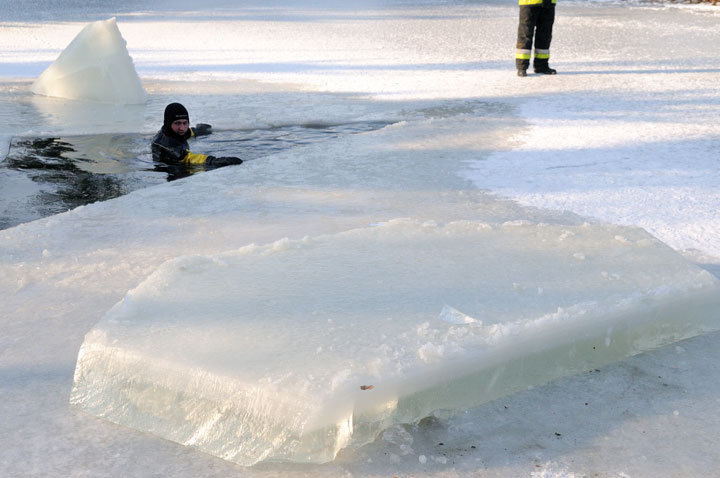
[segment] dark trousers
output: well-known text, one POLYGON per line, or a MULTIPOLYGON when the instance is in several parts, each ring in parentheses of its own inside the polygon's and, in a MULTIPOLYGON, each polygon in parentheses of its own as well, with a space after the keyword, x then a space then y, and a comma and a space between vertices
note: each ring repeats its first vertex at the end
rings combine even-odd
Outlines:
POLYGON ((533 44, 533 36, 535 39, 535 54, 532 66, 536 69, 543 69, 548 67, 549 54, 549 50, 552 37, 552 31, 555 15, 555 5, 551 4, 547 6, 539 5, 521 5, 520 8, 518 32, 516 49, 516 65, 517 69, 527 69, 529 65, 530 52, 533 44))

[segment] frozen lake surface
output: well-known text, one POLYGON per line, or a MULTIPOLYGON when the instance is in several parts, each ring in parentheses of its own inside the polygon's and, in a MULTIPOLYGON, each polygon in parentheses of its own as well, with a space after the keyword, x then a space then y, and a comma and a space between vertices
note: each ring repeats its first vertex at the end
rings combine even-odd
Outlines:
MULTIPOLYGON (((206 121, 221 130, 251 130, 307 124, 393 123, 380 129, 287 149, 244 165, 195 175, 0 231, 1 383, 0 467, 9 475, 346 476, 710 476, 715 473, 720 427, 719 335, 707 334, 528 389, 455 414, 440 412, 413 424, 392 424, 366 445, 342 451, 325 465, 262 463, 248 468, 74 411, 68 406, 79 349, 100 319, 132 290, 148 294, 158 273, 197 256, 216 258, 255 246, 326 240, 341 257, 349 250, 348 234, 368 235, 405 219, 444 227, 463 221, 534 228, 624 228, 644 236, 641 227, 667 245, 668 257, 711 282, 702 269, 718 274, 720 263, 718 136, 715 126, 720 110, 715 52, 705 46, 719 44, 716 8, 572 2, 560 3, 551 59, 560 76, 516 78, 511 64, 518 7, 500 2, 376 2, 348 8, 335 3, 216 2, 200 11, 192 4, 127 2, 117 11, 105 1, 68 3, 60 10, 51 2, 11 2, 0 15, 0 111, 2 152, 23 138, 154 133, 165 104, 177 100, 189 106, 192 122, 206 121), (114 14, 147 95, 146 103, 130 107, 30 96, 31 84, 89 21, 105 19, 114 14)), ((450 303, 462 314, 442 313, 442 305, 432 308, 434 318, 489 320, 450 303)), ((593 257, 578 250, 569 255, 583 265, 593 257)), ((428 341, 424 357, 437 357, 438 344, 428 341)), ((610 243, 622 246, 628 235, 612 233, 610 243)), ((653 276, 672 285, 680 276, 653 276)), ((292 278, 279 273, 271 279, 279 284, 292 278)), ((565 300, 547 293, 556 309, 565 300)), ((389 351, 401 342, 384 339, 389 351)), ((521 303, 504 301, 512 313, 521 303)))

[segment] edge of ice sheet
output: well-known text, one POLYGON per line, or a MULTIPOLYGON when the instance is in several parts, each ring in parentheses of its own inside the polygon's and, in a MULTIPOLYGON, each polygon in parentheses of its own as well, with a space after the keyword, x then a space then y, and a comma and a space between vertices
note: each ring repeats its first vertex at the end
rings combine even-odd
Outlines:
POLYGON ((111 309, 86 336, 78 357, 70 404, 90 414, 171 440, 246 466, 265 460, 320 462, 331 461, 342 447, 366 444, 391 424, 414 422, 439 409, 460 410, 571 373, 582 371, 719 327, 720 282, 638 228, 603 225, 549 225, 524 221, 495 225, 462 220, 445 225, 397 219, 379 226, 295 241, 285 240, 213 256, 187 256, 167 262, 111 309))

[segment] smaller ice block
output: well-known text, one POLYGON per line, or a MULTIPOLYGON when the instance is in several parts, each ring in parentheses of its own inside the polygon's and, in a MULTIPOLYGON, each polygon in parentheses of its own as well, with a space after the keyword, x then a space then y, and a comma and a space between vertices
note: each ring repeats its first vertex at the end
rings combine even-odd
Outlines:
POLYGON ((112 103, 127 104, 140 104, 145 102, 146 95, 120 32, 114 17, 104 21, 99 21, 87 24, 58 57, 36 80, 32 86, 33 94, 77 100, 89 100, 112 103))
POLYGON ((446 224, 398 220, 383 225, 297 241, 283 240, 264 246, 253 245, 220 255, 183 257, 167 262, 111 309, 87 335, 79 353, 70 403, 90 414, 172 440, 247 466, 262 460, 321 462, 332 460, 342 447, 365 444, 393 423, 416 421, 439 409, 460 410, 566 374, 583 371, 648 349, 719 328, 720 282, 640 229, 600 225, 562 226, 523 222, 492 225, 468 220, 446 224))

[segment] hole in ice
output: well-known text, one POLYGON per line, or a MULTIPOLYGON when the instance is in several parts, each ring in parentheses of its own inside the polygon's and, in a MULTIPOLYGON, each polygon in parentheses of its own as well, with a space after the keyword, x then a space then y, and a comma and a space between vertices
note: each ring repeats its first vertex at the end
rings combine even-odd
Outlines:
MULTIPOLYGON (((200 170, 153 162, 150 151, 150 143, 154 134, 96 134, 89 135, 58 137, 18 137, 11 140, 8 154, 5 160, 0 162, 0 210, 6 211, 0 218, 0 230, 91 203, 115 198, 136 190, 188 176, 200 170)), ((220 156, 237 156, 245 160, 254 160, 298 146, 307 145, 344 135, 377 130, 387 126, 387 122, 375 121, 340 124, 313 123, 248 130, 219 130, 210 135, 193 139, 192 151, 220 156)))

